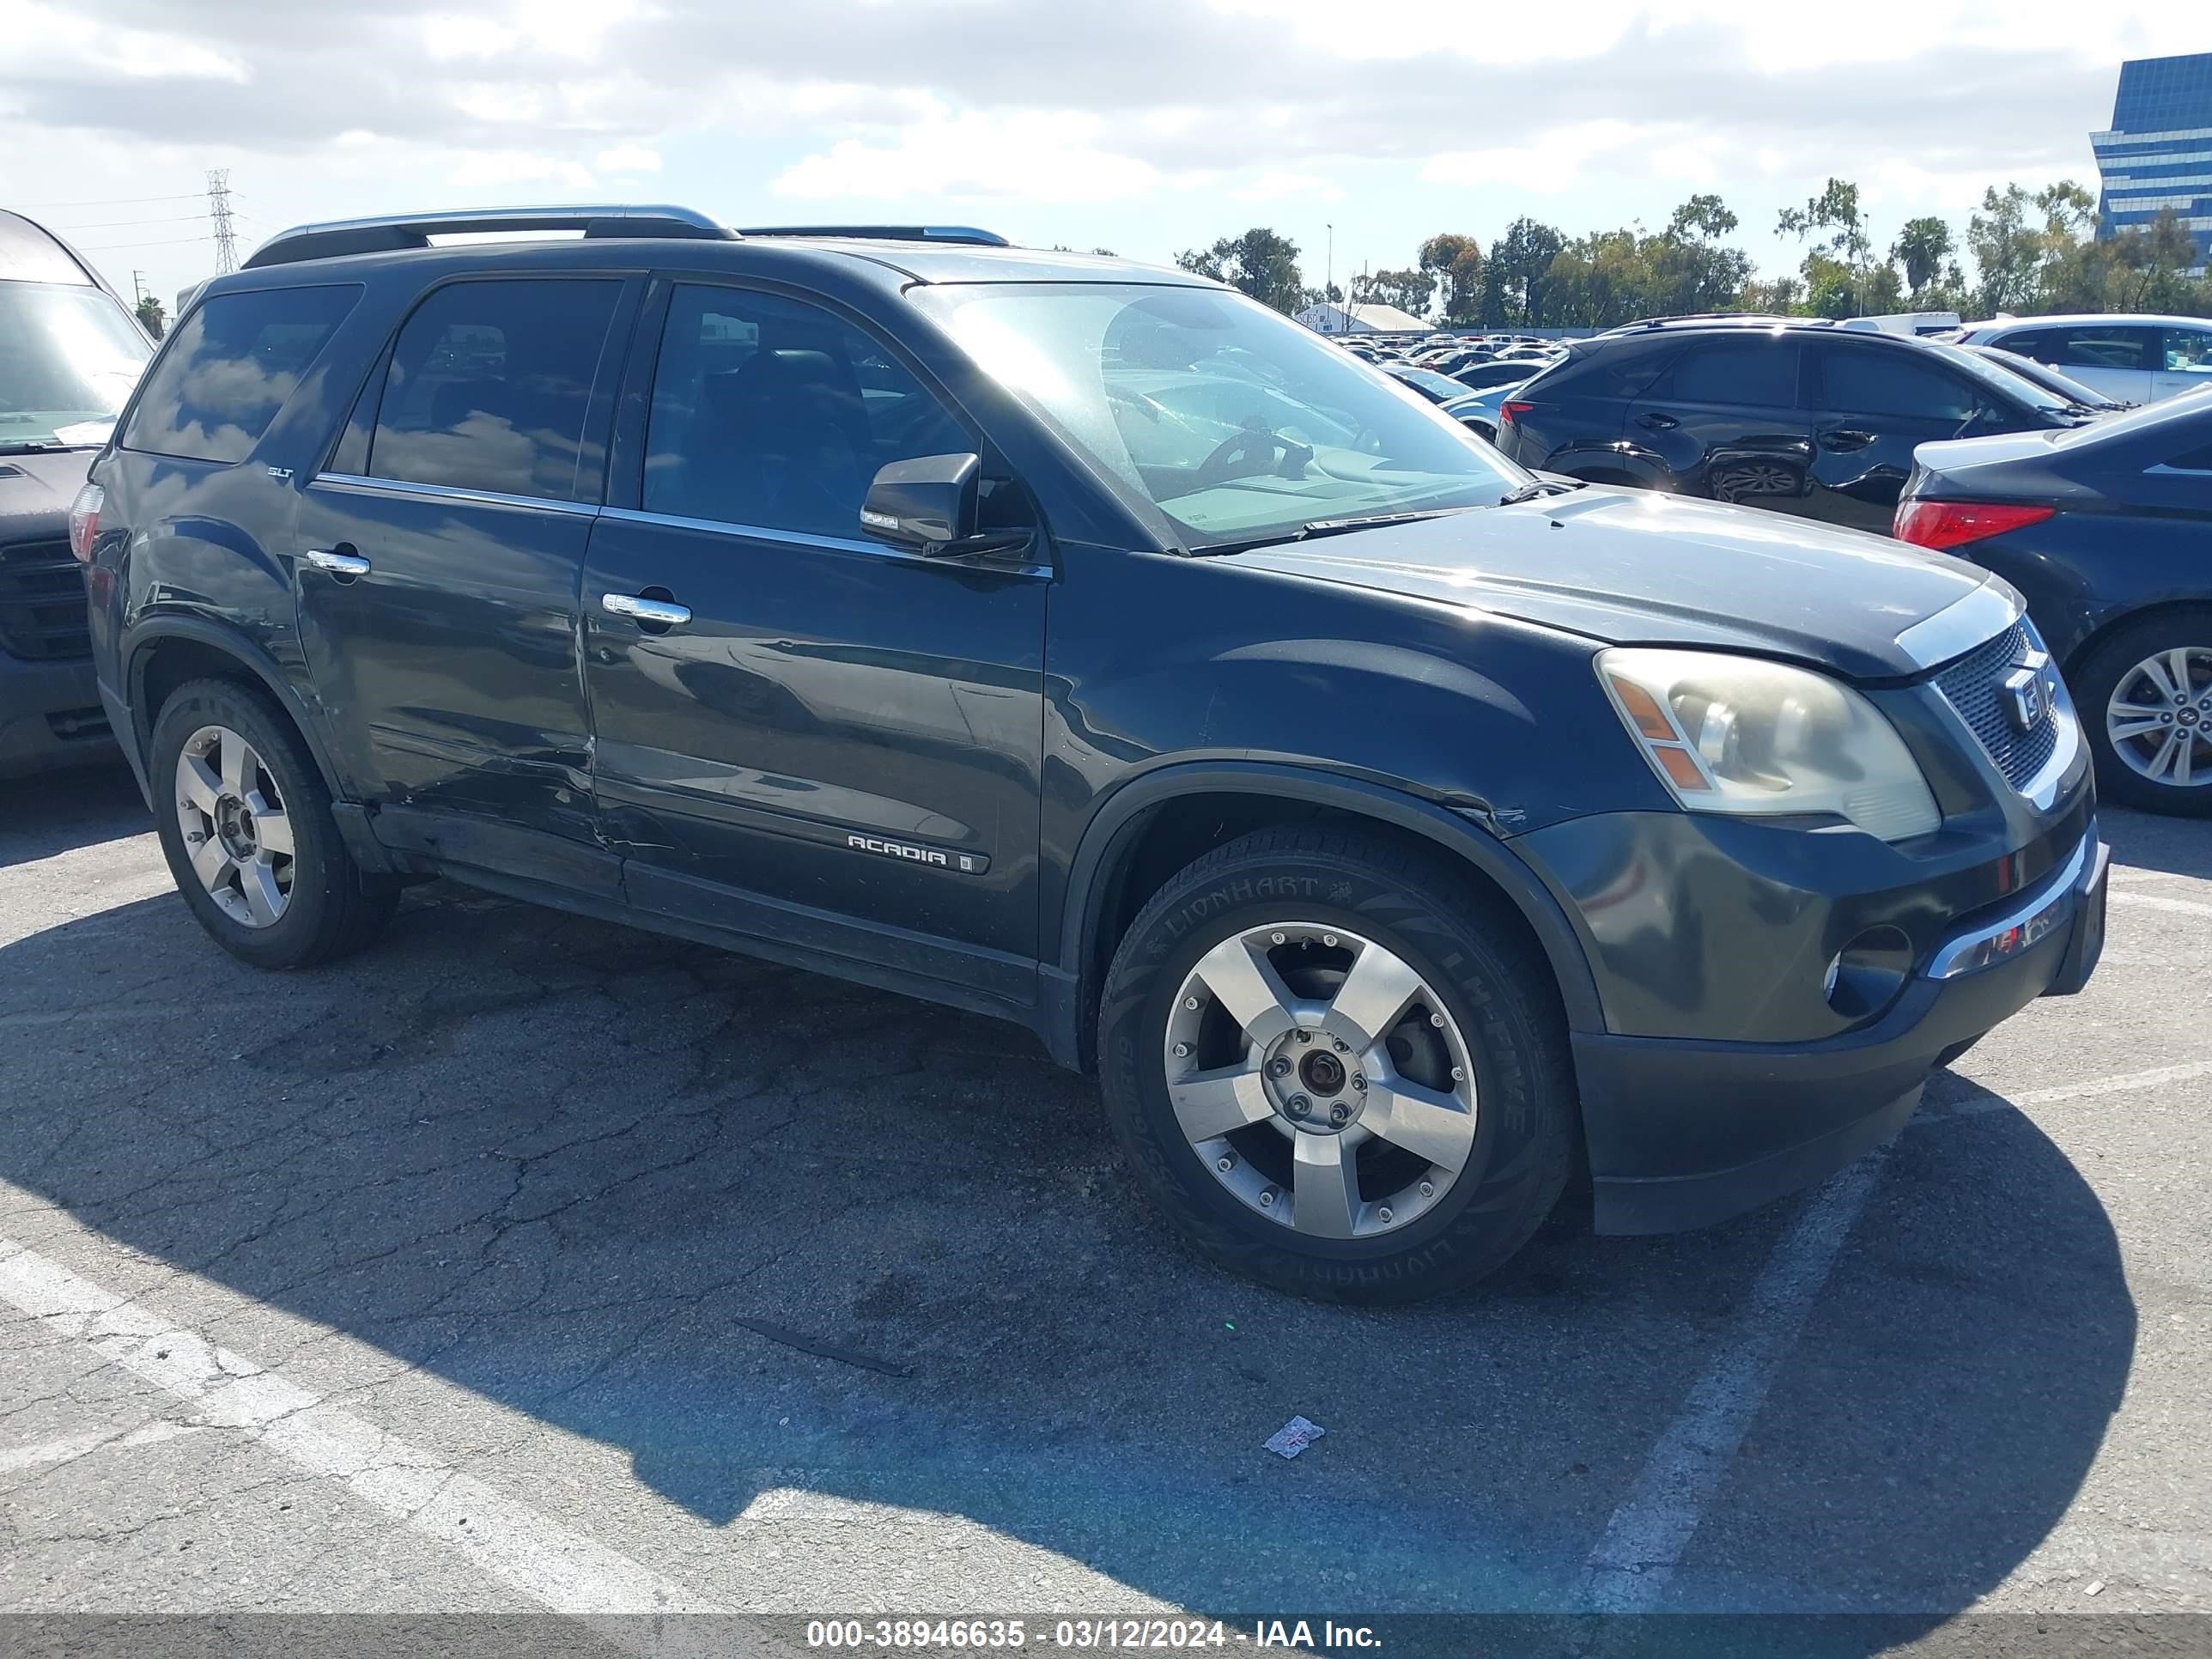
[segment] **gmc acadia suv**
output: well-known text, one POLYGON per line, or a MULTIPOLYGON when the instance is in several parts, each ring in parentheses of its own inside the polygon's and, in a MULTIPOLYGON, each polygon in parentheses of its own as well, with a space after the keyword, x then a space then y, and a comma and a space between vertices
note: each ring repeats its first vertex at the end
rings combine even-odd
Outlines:
POLYGON ((289 231, 207 288, 163 349, 78 505, 102 696, 144 785, 185 900, 221 945, 252 963, 291 969, 362 945, 422 874, 744 951, 1023 1023, 1066 1066, 1090 1070, 1140 1183, 1194 1242, 1235 1268, 1311 1295, 1403 1299, 1483 1273, 1513 1255, 1580 1172, 1602 1230, 1648 1232, 1711 1222, 1826 1175, 1897 1128, 1931 1070, 2039 995, 2079 989, 2101 945, 2105 859, 2077 719, 2009 587, 1977 568, 1854 533, 1526 472, 1322 338, 1207 280, 1120 261, 1013 250, 983 232, 883 227, 733 233, 681 209, 586 208, 360 222, 289 231), (580 239, 431 246, 434 235, 534 228, 580 239))

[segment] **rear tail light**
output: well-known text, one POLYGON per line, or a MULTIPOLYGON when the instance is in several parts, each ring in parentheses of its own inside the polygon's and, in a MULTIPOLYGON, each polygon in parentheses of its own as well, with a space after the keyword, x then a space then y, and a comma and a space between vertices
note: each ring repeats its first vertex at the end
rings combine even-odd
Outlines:
POLYGON ((2048 506, 1908 500, 1899 504, 1893 525, 1893 535, 1898 539, 1933 550, 1946 550, 1997 536, 2051 519, 2056 509, 2048 506))
POLYGON ((91 562, 94 544, 98 533, 100 513, 104 501, 104 489, 88 482, 79 491, 72 504, 69 516, 69 541, 71 551, 76 559, 88 564, 91 562))
POLYGON ((1535 406, 1532 401, 1508 400, 1500 404, 1500 426, 1514 424, 1519 416, 1525 414, 1535 406))

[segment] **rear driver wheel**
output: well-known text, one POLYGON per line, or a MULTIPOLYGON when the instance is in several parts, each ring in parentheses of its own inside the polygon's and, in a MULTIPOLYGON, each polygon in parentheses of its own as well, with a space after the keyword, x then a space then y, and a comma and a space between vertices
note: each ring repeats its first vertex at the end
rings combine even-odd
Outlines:
POLYGON ((1482 1276, 1515 1254, 1547 1215, 1566 1182, 1574 1143, 1576 1096, 1548 964, 1520 929, 1443 860, 1329 831, 1274 830, 1226 845, 1175 877, 1131 926, 1109 972, 1101 1010, 1101 1079, 1114 1127, 1149 1194, 1202 1250, 1236 1270, 1289 1291, 1337 1300, 1407 1301, 1482 1276))

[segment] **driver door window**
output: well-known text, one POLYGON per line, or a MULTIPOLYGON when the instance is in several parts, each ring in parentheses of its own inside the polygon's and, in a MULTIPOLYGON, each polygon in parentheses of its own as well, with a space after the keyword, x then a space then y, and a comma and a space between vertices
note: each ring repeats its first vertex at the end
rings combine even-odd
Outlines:
POLYGON ((647 419, 641 505, 649 513, 803 535, 859 539, 859 509, 877 470, 890 461, 975 450, 975 438, 902 364, 859 328, 820 308, 773 295, 680 284, 671 298, 647 419))
POLYGON ((1918 362, 1903 351, 1873 351, 1844 348, 1828 350, 1824 360, 1826 406, 1837 413, 1908 418, 1960 425, 1973 417, 1981 404, 1977 393, 1965 380, 1929 362, 1918 362))

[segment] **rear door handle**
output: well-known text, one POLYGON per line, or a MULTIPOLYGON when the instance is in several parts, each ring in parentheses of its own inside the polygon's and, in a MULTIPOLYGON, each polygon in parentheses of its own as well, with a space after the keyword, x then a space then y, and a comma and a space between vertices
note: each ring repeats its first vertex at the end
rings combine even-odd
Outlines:
POLYGON ((1651 411, 1636 416, 1638 423, 1650 429, 1657 430, 1671 429, 1680 425, 1678 418, 1661 411, 1651 411))
POLYGON ((1875 442, 1875 434, 1863 430, 1850 428, 1833 428, 1822 431, 1820 437, 1823 446, 1833 451, 1850 451, 1867 447, 1875 442))
POLYGON ((368 573, 372 568, 370 561, 354 551, 349 544, 342 544, 331 550, 308 549, 304 556, 310 566, 344 579, 356 578, 368 573))
POLYGON ((693 617, 690 608, 673 602, 617 592, 608 592, 602 596, 603 609, 611 614, 631 618, 644 625, 668 627, 689 623, 693 617))

